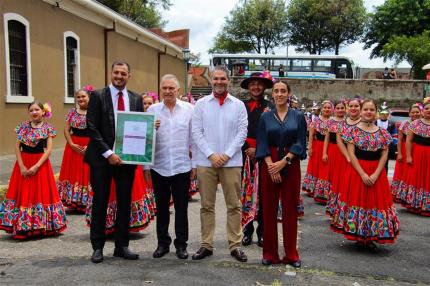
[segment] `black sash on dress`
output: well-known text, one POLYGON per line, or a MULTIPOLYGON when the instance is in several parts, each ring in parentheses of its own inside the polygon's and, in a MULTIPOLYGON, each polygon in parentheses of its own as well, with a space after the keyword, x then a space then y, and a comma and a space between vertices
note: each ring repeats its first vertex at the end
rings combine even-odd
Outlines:
POLYGON ((370 151, 362 150, 356 147, 355 150, 355 155, 357 158, 358 159, 369 161, 376 161, 380 159, 382 155, 382 149, 380 149, 376 151, 370 151))
POLYGON ((413 142, 419 145, 428 146, 430 146, 430 137, 425 137, 415 134, 414 133, 413 142))

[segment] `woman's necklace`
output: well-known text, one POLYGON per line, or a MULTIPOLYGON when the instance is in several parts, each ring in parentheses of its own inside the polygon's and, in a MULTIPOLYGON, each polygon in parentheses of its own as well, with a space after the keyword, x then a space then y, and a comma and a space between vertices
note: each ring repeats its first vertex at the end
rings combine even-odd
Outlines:
POLYGON ((32 121, 31 124, 32 127, 35 128, 39 128, 43 125, 43 121, 36 122, 32 121))
POLYGON ((77 113, 82 115, 86 115, 87 111, 87 109, 81 109, 79 106, 77 109, 77 113))
POLYGON ((360 121, 367 125, 367 127, 371 128, 370 127, 375 123, 372 121, 371 121, 362 120, 360 121))

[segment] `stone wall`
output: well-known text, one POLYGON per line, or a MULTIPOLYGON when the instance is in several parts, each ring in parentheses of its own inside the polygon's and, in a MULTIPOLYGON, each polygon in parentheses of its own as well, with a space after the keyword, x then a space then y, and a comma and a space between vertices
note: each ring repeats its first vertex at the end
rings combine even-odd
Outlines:
MULTIPOLYGON (((363 98, 371 98, 381 102, 386 101, 390 107, 407 108, 411 104, 422 100, 425 94, 425 88, 430 86, 430 81, 404 80, 352 80, 336 79, 332 80, 310 79, 287 79, 294 94, 299 98, 300 104, 304 103, 307 106, 312 105, 312 101, 321 101, 325 99, 335 100, 340 99, 351 98, 355 96, 359 96, 363 98)), ((240 82, 244 79, 241 77, 233 77, 231 81, 231 85, 230 89, 233 94, 243 99, 247 98, 246 90, 240 89, 240 82)), ((270 91, 267 89, 268 95, 270 95, 270 91)))

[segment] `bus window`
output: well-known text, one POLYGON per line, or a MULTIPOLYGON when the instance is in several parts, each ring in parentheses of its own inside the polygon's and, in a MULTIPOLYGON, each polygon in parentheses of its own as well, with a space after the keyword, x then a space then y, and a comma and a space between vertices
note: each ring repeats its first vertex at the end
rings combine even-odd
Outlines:
POLYGON ((311 71, 312 66, 312 62, 311 60, 301 59, 293 59, 292 62, 292 66, 291 70, 294 71, 311 71))
POLYGON ((331 72, 332 61, 330 60, 314 60, 313 71, 318 72, 331 72))
POLYGON ((336 78, 352 78, 352 71, 351 66, 348 61, 342 60, 337 60, 335 63, 335 70, 336 78))
POLYGON ((271 70, 276 70, 276 72, 279 68, 281 64, 283 65, 284 69, 288 66, 290 65, 287 64, 287 60, 283 59, 274 59, 273 62, 273 67, 272 65, 271 70))
POLYGON ((254 63, 253 63, 254 65, 252 69, 252 70, 259 71, 263 71, 266 67, 269 61, 265 59, 255 59, 254 63))
POLYGON ((215 66, 222 65, 222 61, 221 58, 213 58, 213 65, 215 66))

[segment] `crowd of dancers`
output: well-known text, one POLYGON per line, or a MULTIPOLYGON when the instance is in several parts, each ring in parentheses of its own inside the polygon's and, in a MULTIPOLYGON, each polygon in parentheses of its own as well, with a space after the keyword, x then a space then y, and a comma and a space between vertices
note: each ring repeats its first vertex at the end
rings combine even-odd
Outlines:
MULTIPOLYGON (((263 246, 263 264, 278 263, 276 221, 283 221, 287 262, 300 262, 296 244, 297 230, 297 218, 303 214, 303 203, 295 186, 313 198, 317 203, 326 205, 326 212, 330 219, 330 229, 363 246, 372 249, 376 247, 374 243, 394 243, 401 229, 394 201, 417 215, 430 216, 430 125, 430 98, 409 107, 410 119, 401 123, 398 129, 397 157, 393 179, 390 186, 385 168, 392 137, 388 131, 376 125, 379 108, 374 100, 354 98, 336 102, 326 100, 321 103, 321 114, 308 116, 287 106, 291 93, 289 85, 281 82, 275 85, 260 77, 264 89, 273 87, 274 108, 270 109, 269 102, 257 98, 246 103, 248 119, 254 121, 244 147, 244 161, 242 194, 244 235, 243 246, 252 243, 253 220, 258 218, 261 229, 257 230, 259 246, 263 246), (307 156, 308 161, 306 174, 301 182, 299 161, 307 156), (277 205, 284 212, 278 216, 277 205), (308 130, 307 153, 305 140, 308 130)), ((84 161, 84 155, 89 141, 86 113, 92 90, 86 86, 75 93, 76 105, 66 115, 64 134, 66 141, 59 177, 56 182, 49 158, 56 129, 46 121, 53 114, 50 105, 35 102, 28 105, 29 120, 21 123, 16 128, 16 163, 12 171, 7 192, 0 206, 0 228, 11 234, 17 239, 58 234, 67 228, 66 208, 85 214, 86 223, 91 224, 93 193, 91 188, 89 167, 84 161)), ((151 179, 145 178, 143 167, 136 167, 134 178, 129 229, 134 232, 145 229, 157 214, 151 179)), ((116 213, 115 185, 112 181, 107 210, 105 232, 114 231, 116 213)), ((153 96, 142 96, 145 111, 154 101, 153 96)), ((190 196, 196 192, 196 181, 191 183, 190 196)), ((244 89, 251 89, 251 82, 245 82, 244 89)))

